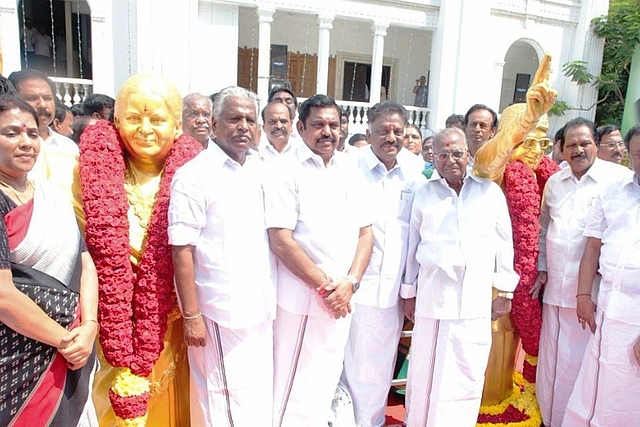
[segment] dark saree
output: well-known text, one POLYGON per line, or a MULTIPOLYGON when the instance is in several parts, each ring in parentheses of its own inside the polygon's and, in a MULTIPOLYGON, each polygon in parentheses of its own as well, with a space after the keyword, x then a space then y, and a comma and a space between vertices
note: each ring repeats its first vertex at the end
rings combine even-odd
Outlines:
MULTIPOLYGON (((66 212, 66 205, 71 206, 67 199, 54 198, 55 191, 45 195, 40 187, 31 203, 18 207, 4 194, 0 192, 0 215, 4 218, 0 223, 0 268, 10 267, 16 288, 33 300, 48 316, 67 329, 72 329, 80 323, 79 312, 79 300, 81 265, 80 252, 83 248, 79 233, 71 232, 75 224, 72 210, 66 212), (39 252, 50 253, 54 249, 53 254, 39 257, 39 252), (56 230, 41 233, 42 228, 56 230), (51 209, 56 209, 56 214, 51 215, 51 209), (46 273, 50 268, 54 275, 46 273), (62 215, 57 215, 60 208, 62 215)), ((95 352, 84 367, 76 371, 69 370, 65 359, 55 348, 18 334, 0 322, 0 426, 58 426, 70 427, 78 425, 89 397, 91 375, 95 364, 95 352)))

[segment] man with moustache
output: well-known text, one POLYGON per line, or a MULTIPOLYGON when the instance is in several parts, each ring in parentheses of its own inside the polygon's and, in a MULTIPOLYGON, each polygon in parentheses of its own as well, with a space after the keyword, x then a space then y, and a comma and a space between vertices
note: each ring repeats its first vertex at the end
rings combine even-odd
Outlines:
POLYGON ((207 148, 209 144, 212 125, 212 104, 210 98, 199 93, 191 93, 183 98, 183 108, 182 113, 183 131, 194 138, 203 145, 204 148, 207 148))
POLYGON ((55 117, 55 90, 52 82, 45 74, 37 70, 29 69, 14 72, 9 75, 9 79, 17 91, 17 95, 31 105, 37 111, 39 122, 39 135, 44 141, 41 146, 41 151, 36 164, 30 174, 32 178, 48 179, 59 185, 70 193, 73 180, 73 173, 79 153, 78 145, 68 138, 52 130, 50 126, 55 117))
POLYGON ((372 256, 361 281, 360 289, 354 297, 354 312, 352 316, 350 333, 345 352, 343 380, 351 395, 354 407, 355 419, 358 426, 380 427, 384 425, 387 398, 390 389, 398 343, 403 324, 402 304, 399 293, 405 265, 410 214, 414 191, 425 179, 413 163, 398 155, 403 150, 403 134, 407 119, 407 112, 402 105, 386 100, 370 108, 367 113, 368 125, 366 136, 370 146, 358 160, 358 167, 366 182, 367 190, 373 204, 372 214, 374 242, 372 256))
POLYGON ((427 181, 416 190, 410 219, 406 272, 401 289, 405 313, 414 323, 406 397, 407 413, 405 421, 408 426, 443 426, 471 427, 476 425, 492 338, 491 321, 509 312, 511 307, 510 294, 514 291, 519 278, 513 268, 513 248, 511 222, 502 190, 493 181, 466 173, 469 157, 464 133, 456 127, 444 129, 435 135, 433 143, 436 170, 441 178, 427 181), (492 287, 498 288, 498 297, 492 301, 492 287))
POLYGON ((263 126, 266 137, 266 141, 261 141, 258 150, 262 158, 266 160, 293 155, 295 151, 295 144, 290 139, 292 128, 293 117, 290 110, 285 104, 273 101, 266 105, 262 112, 263 126))
POLYGON ((620 128, 614 125, 603 125, 596 128, 597 134, 598 150, 597 155, 599 159, 620 164, 622 160, 625 149, 624 142, 621 135, 620 128))
POLYGON ((343 366, 344 351, 351 322, 351 299, 358 288, 372 251, 373 237, 364 186, 350 156, 338 156, 335 152, 340 136, 340 121, 339 108, 333 99, 325 95, 314 95, 301 104, 297 128, 304 143, 297 146, 295 156, 273 168, 272 178, 265 183, 265 199, 266 219, 271 249, 279 259, 277 289, 278 312, 274 327, 274 397, 273 426, 293 426, 326 427, 333 397, 343 366))
MULTIPOLYGON (((590 334, 579 325, 575 316, 579 264, 587 240, 583 233, 589 211, 595 197, 609 182, 632 172, 625 167, 597 158, 596 130, 592 121, 582 118, 575 118, 566 123, 560 145, 569 167, 563 169, 550 177, 544 189, 540 214, 540 228, 538 274, 531 291, 532 298, 537 299, 539 291, 543 292, 542 318, 536 392, 544 424, 548 426, 560 426, 571 391, 580 368, 582 359, 590 334)), ((597 289, 598 281, 594 281, 592 288, 597 289)))
POLYGON ((467 112, 464 117, 464 121, 465 131, 468 142, 469 152, 472 163, 475 155, 479 148, 496 134, 498 126, 498 120, 496 112, 487 106, 482 104, 474 104, 467 112))
POLYGON ((235 425, 240 426, 271 426, 273 382, 273 319, 275 315, 275 259, 270 252, 265 224, 262 186, 263 164, 251 149, 259 138, 258 101, 254 93, 239 87, 228 87, 219 93, 214 106, 213 127, 217 135, 208 148, 178 170, 173 178, 169 211, 169 242, 172 246, 176 286, 184 319, 184 336, 188 349, 191 385, 191 426, 235 425))
POLYGON ((640 274, 640 125, 635 125, 625 134, 625 145, 630 155, 633 173, 612 182, 600 192, 595 199, 584 228, 584 236, 588 239, 580 263, 577 293, 577 320, 592 332, 576 382, 565 411, 562 427, 583 426, 599 427, 620 426, 636 426, 640 417, 640 406, 638 402, 640 391, 640 284, 638 278, 640 274), (594 279, 599 273, 601 277, 596 306, 592 285, 594 279))

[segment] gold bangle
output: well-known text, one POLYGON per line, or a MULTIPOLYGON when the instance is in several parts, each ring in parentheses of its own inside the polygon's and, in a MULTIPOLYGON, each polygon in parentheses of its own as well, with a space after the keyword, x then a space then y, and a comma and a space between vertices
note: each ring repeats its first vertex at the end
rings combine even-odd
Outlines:
POLYGON ((201 316, 203 314, 200 312, 199 311, 196 315, 192 316, 186 316, 182 315, 183 319, 186 320, 192 320, 197 318, 201 316))
POLYGON ((81 326, 88 322, 93 322, 95 323, 97 328, 97 332, 101 331, 100 330, 100 325, 97 320, 93 319, 88 319, 81 322, 80 326, 81 326))

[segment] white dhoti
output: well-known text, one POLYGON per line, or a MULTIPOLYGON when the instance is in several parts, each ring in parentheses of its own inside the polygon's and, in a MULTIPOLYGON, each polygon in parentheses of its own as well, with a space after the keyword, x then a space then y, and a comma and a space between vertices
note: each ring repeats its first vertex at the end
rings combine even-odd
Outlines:
POLYGON ((479 411, 484 381, 484 376, 491 346, 491 318, 459 320, 441 320, 425 318, 416 316, 412 337, 411 354, 408 375, 406 403, 407 408, 406 423, 408 427, 439 427, 444 426, 475 427, 479 411))
POLYGON ((580 371, 566 409, 562 425, 566 427, 628 427, 640 425, 640 368, 633 354, 633 346, 640 335, 640 326, 608 319, 599 309, 596 315, 597 328, 588 345, 580 371))
POLYGON ((191 411, 191 425, 196 426, 271 426, 273 398, 273 320, 268 320, 250 328, 242 329, 228 329, 221 327, 210 319, 203 317, 207 328, 206 347, 188 347, 190 371, 191 411))
POLYGON ((400 304, 389 308, 381 308, 356 304, 356 308, 352 317, 350 333, 345 351, 344 364, 342 379, 349 391, 353 402, 356 423, 358 427, 379 427, 384 426, 387 400, 393 374, 399 339, 403 324, 403 315, 400 304))
POLYGON ((342 372, 345 345, 348 337, 351 316, 339 319, 324 317, 292 314, 278 307, 277 316, 274 326, 274 361, 275 359, 273 427, 326 427, 330 412, 332 400, 342 372))
POLYGON ((587 344, 591 335, 589 328, 583 329, 578 321, 575 308, 566 308, 544 303, 542 309, 542 324, 536 380, 536 394, 541 412, 544 425, 548 427, 557 427, 561 426, 566 406, 579 372, 587 344))

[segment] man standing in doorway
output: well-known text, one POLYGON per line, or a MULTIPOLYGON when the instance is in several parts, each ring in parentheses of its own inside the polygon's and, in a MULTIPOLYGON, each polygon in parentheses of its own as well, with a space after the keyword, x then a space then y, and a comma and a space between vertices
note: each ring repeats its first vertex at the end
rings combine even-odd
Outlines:
POLYGON ((413 89, 413 93, 415 94, 414 102, 414 106, 419 107, 426 108, 428 99, 428 88, 426 85, 426 78, 424 75, 417 79, 413 89))

